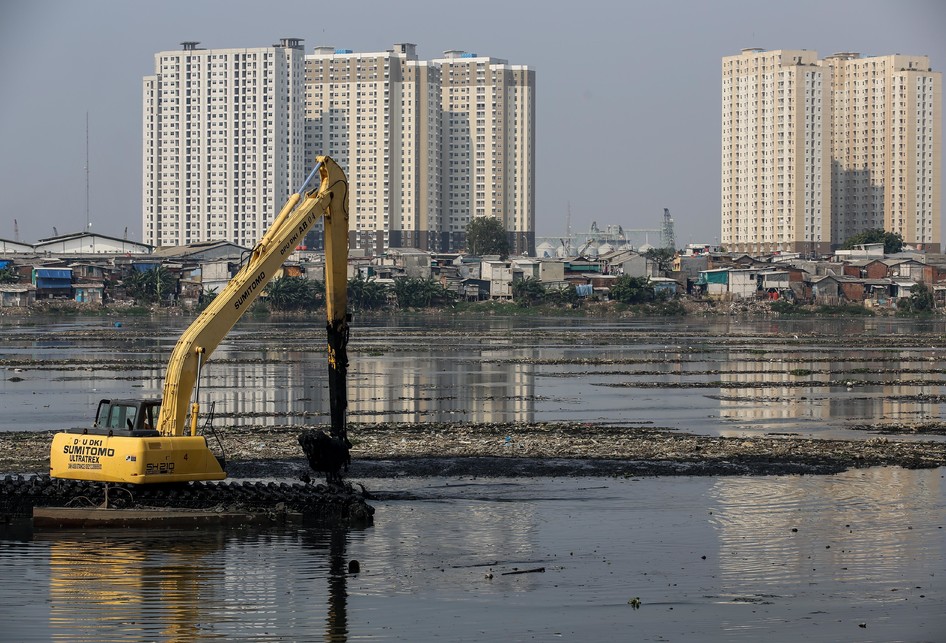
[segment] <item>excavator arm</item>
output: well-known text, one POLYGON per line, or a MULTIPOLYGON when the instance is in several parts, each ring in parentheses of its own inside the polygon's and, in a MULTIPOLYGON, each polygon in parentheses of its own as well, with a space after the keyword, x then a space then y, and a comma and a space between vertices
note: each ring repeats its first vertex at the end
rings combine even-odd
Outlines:
POLYGON ((166 372, 161 409, 156 428, 162 436, 195 435, 199 411, 198 399, 190 403, 196 385, 198 393, 200 372, 218 345, 260 294, 276 272, 312 228, 319 217, 324 216, 326 268, 325 272, 330 393, 333 437, 345 438, 345 410, 347 406, 345 379, 347 364, 346 348, 348 335, 347 304, 348 214, 348 184, 344 173, 334 160, 326 156, 319 156, 317 166, 298 192, 289 199, 241 269, 181 336, 172 353, 166 372), (303 192, 317 169, 321 180, 318 190, 303 192), (184 426, 189 411, 190 426, 184 426))

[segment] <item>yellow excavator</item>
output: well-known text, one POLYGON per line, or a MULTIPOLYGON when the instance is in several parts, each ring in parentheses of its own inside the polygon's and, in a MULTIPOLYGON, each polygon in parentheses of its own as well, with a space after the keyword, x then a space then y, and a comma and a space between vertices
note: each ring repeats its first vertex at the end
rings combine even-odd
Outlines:
POLYGON ((197 435, 200 413, 199 396, 201 371, 216 348, 319 219, 324 216, 325 246, 325 267, 331 435, 318 432, 320 439, 302 443, 311 464, 319 461, 330 479, 339 478, 338 469, 347 462, 348 443, 345 416, 347 405, 346 379, 349 320, 347 312, 348 182, 342 169, 328 156, 318 156, 318 163, 298 191, 289 199, 241 269, 181 336, 170 357, 161 400, 101 399, 93 427, 64 430, 53 437, 50 455, 50 477, 111 483, 143 484, 219 480, 226 478, 224 457, 213 454, 204 435, 197 435), (318 171, 321 180, 318 190, 304 191, 318 171), (310 448, 322 449, 326 453, 310 453, 310 448))

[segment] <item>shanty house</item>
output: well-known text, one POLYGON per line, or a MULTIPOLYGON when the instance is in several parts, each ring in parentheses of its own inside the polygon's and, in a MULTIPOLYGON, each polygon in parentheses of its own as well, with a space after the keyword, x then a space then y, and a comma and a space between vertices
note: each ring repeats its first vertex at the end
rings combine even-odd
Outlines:
POLYGON ((26 307, 32 304, 35 300, 35 296, 36 288, 30 284, 6 284, 0 286, 0 307, 26 307))
POLYGON ((758 290, 757 275, 759 270, 753 269, 735 269, 729 271, 729 291, 732 297, 737 298, 754 298, 758 290))
POLYGON ((63 298, 72 298, 73 294, 72 287, 72 268, 58 267, 35 266, 32 271, 32 283, 36 288, 36 299, 63 298))
POLYGON ((730 270, 727 268, 715 269, 700 271, 697 285, 703 288, 707 296, 714 298, 719 298, 728 295, 729 291, 729 274, 730 270))
POLYGON ((812 284, 812 295, 816 303, 834 305, 844 302, 862 303, 865 297, 865 280, 846 276, 830 275, 821 278, 812 284))

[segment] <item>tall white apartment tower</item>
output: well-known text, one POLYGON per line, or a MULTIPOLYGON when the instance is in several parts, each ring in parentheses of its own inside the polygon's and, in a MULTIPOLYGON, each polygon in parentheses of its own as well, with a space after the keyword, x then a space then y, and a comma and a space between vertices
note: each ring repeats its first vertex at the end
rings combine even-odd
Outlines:
POLYGON ((900 234, 906 243, 931 252, 940 252, 942 74, 931 70, 928 56, 891 55, 862 58, 856 53, 838 53, 819 61, 815 52, 746 50, 722 60, 722 121, 721 178, 722 244, 730 250, 746 252, 790 251, 827 253, 855 235, 875 227, 900 234))
POLYGON ((740 252, 828 252, 831 244, 831 197, 828 101, 828 84, 815 52, 803 51, 746 49, 736 56, 724 57, 722 61, 721 242, 728 250, 740 252))
POLYGON ((822 61, 831 78, 832 123, 831 132, 832 166, 832 237, 837 244, 867 229, 878 228, 897 233, 909 244, 935 252, 940 248, 941 188, 939 178, 941 163, 941 73, 931 71, 928 56, 889 55, 862 58, 856 53, 836 53, 822 61))
POLYGON ((197 42, 182 42, 183 50, 158 52, 155 56, 155 73, 143 80, 143 241, 156 246, 180 245, 213 240, 227 240, 250 248, 259 240, 286 200, 304 180, 311 160, 304 156, 304 53, 300 39, 286 38, 274 46, 248 49, 200 49, 197 42))
POLYGON ((327 154, 336 159, 347 174, 350 186, 349 207, 350 246, 380 252, 389 247, 411 247, 439 250, 441 228, 439 68, 416 58, 415 44, 403 43, 386 52, 364 53, 321 46, 305 57, 306 75, 306 146, 310 155, 327 154))
POLYGON ((442 149, 443 223, 449 249, 458 250, 465 246, 465 227, 474 217, 493 216, 502 221, 510 239, 512 252, 535 255, 535 72, 526 66, 510 65, 504 60, 454 50, 445 52, 443 58, 431 61, 441 69, 442 149))

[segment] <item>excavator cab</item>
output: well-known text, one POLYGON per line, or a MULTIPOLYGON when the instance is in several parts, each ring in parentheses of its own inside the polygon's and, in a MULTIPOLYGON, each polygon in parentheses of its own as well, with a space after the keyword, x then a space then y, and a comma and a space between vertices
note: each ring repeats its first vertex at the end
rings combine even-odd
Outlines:
POLYGON ((155 428, 161 405, 161 400, 118 400, 102 399, 99 403, 93 428, 121 432, 128 431, 141 437, 149 434, 157 435, 155 428))
POLYGON ((134 484, 180 482, 226 478, 224 458, 213 455, 204 436, 162 436, 155 428, 162 403, 161 399, 101 399, 98 405, 95 421, 91 428, 71 428, 54 436, 50 454, 50 477, 134 484))

